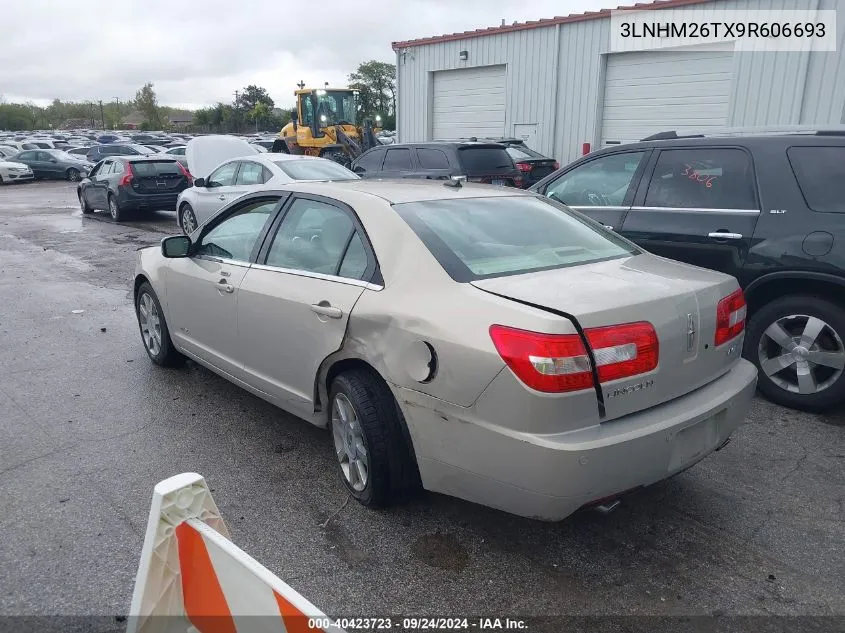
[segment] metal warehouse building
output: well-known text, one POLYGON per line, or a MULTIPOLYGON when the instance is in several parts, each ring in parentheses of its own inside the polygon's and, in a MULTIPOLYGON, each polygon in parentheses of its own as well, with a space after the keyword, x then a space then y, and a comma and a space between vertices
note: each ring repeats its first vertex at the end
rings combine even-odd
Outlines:
POLYGON ((684 48, 610 53, 611 15, 608 10, 394 43, 397 60, 398 105, 397 124, 399 142, 509 136, 522 137, 533 149, 566 162, 578 156, 585 142, 594 147, 638 140, 652 133, 667 130, 686 131, 728 127, 845 124, 845 0, 666 0, 635 8, 653 8, 656 20, 665 9, 692 11, 699 9, 753 10, 838 9, 836 52, 784 52, 768 53, 684 48))

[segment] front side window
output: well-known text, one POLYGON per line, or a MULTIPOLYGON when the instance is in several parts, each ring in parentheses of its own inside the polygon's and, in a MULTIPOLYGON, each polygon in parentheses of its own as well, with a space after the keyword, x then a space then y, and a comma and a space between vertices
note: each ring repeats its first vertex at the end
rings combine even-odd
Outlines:
MULTIPOLYGON (((293 202, 277 232, 269 251, 266 264, 283 268, 330 275, 338 275, 355 232, 355 226, 349 215, 341 209, 330 204, 308 199, 298 199, 293 202)), ((346 269, 347 275, 362 274, 366 268, 366 255, 363 270, 360 270, 360 253, 356 253, 354 246, 346 269)))
POLYGON ((469 199, 428 201, 393 205, 397 212, 411 227, 451 277, 459 282, 580 265, 639 254, 639 250, 627 241, 609 232, 603 232, 561 206, 539 198, 527 197, 498 197, 469 199))
POLYGON ((630 152, 600 157, 578 166, 564 174, 548 186, 545 192, 547 196, 570 206, 592 207, 601 206, 622 206, 630 186, 645 154, 644 152, 630 152))
POLYGON ((236 181, 236 185, 254 185, 263 184, 263 169, 261 165, 250 161, 244 161, 241 165, 236 181))
POLYGON ((354 167, 354 171, 359 173, 374 172, 381 171, 385 154, 384 150, 377 149, 373 150, 370 150, 357 160, 354 167))
POLYGON ((234 212, 216 225, 201 238, 195 254, 228 259, 243 262, 249 262, 253 250, 264 227, 278 203, 278 199, 253 201, 234 212))
POLYGON ((206 181, 206 187, 212 187, 229 186, 234 185, 238 164, 237 160, 232 162, 227 163, 219 167, 209 175, 206 181))
POLYGON ((787 155, 800 188, 808 207, 814 211, 821 212, 845 213, 845 147, 841 146, 820 147, 806 146, 789 147, 787 155))
POLYGON ((743 150, 724 148, 700 148, 661 151, 655 170, 651 179, 645 201, 646 207, 721 209, 736 209, 749 210, 758 209, 755 193, 754 177, 749 156, 743 150))

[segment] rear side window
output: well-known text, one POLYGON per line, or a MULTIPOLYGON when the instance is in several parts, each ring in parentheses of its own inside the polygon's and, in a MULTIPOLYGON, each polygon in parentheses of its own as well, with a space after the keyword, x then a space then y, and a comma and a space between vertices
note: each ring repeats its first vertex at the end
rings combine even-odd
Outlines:
POLYGON ((748 154, 741 149, 717 148, 661 150, 648 190, 645 201, 647 207, 755 210, 759 208, 756 201, 753 171, 748 154))
POLYGON ((132 163, 134 173, 140 177, 147 177, 166 176, 181 175, 181 171, 175 161, 140 161, 132 163))
POLYGON ((393 207, 415 232, 450 276, 458 282, 572 266, 639 254, 640 250, 611 232, 602 232, 564 207, 538 197, 507 197, 443 200, 398 204, 393 207))
POLYGON ((459 147, 458 154, 461 165, 468 176, 481 175, 487 175, 513 172, 515 168, 513 161, 505 148, 485 147, 471 147, 459 147))
POLYGON ((845 213, 845 147, 815 147, 805 146, 788 148, 787 153, 791 166, 808 207, 816 212, 837 213, 845 213))
POLYGON ((285 161, 274 161, 276 165, 287 175, 294 180, 339 180, 356 179, 360 178, 355 173, 339 164, 328 160, 293 159, 285 161))
POLYGON ((406 148, 387 149, 383 167, 384 171, 411 169, 411 165, 410 150, 406 148))
POLYGON ((441 149, 418 148, 416 151, 418 160, 422 169, 448 169, 450 165, 447 156, 441 149))
POLYGON ((241 185, 256 185, 264 183, 263 167, 257 163, 249 161, 243 161, 237 176, 236 184, 241 185))

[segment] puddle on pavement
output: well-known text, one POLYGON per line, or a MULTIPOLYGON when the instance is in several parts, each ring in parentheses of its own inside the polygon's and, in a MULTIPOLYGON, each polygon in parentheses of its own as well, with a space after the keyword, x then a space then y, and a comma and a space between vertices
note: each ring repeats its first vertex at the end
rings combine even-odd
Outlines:
POLYGON ((82 231, 83 227, 81 213, 77 216, 72 215, 35 215, 25 216, 27 223, 42 225, 48 228, 53 229, 60 233, 77 233, 82 231))
POLYGON ((436 533, 423 535, 412 544, 411 549, 415 558, 432 567, 453 571, 461 571, 468 565, 470 557, 467 551, 454 535, 435 532, 436 533))

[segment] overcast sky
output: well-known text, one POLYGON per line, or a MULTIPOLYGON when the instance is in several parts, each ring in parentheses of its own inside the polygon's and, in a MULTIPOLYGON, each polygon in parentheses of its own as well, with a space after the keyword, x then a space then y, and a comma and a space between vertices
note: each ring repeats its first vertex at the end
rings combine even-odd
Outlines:
POLYGON ((360 62, 372 59, 395 62, 390 42, 500 25, 503 18, 509 23, 614 7, 622 2, 615 0, 310 0, 145 0, 106 2, 44 0, 2 1, 2 28, 0 40, 0 94, 7 101, 31 101, 44 105, 55 97, 65 100, 129 100, 146 81, 153 81, 161 104, 193 108, 233 99, 233 91, 251 83, 266 87, 279 106, 292 104, 295 85, 300 79, 311 85, 343 85, 360 62))

